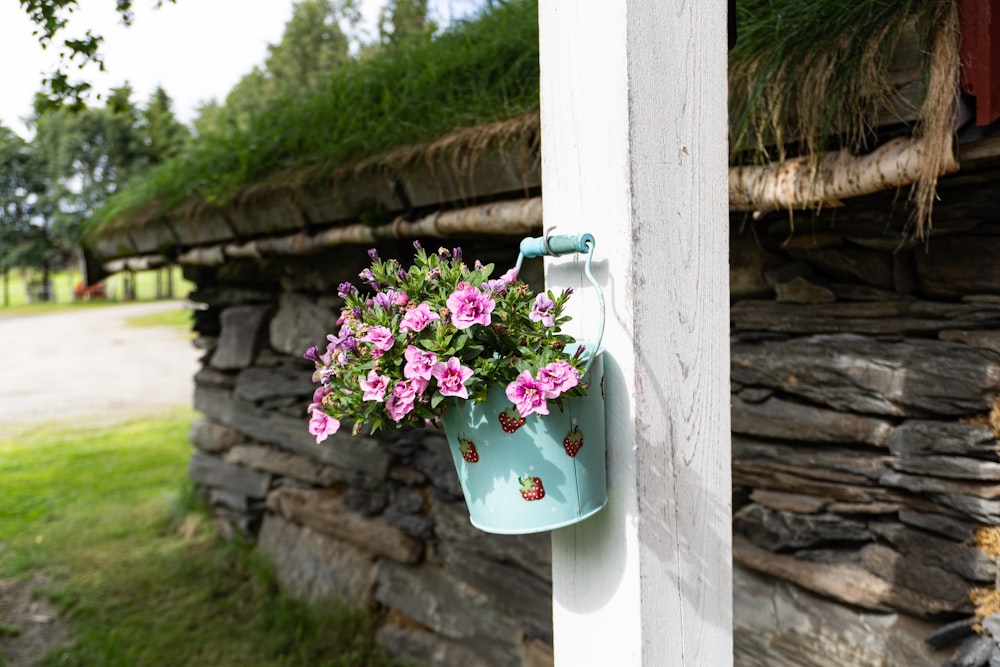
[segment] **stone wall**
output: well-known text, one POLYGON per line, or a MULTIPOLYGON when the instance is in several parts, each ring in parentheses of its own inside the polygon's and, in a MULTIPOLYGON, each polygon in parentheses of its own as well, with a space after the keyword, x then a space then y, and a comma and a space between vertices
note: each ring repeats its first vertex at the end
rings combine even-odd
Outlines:
POLYGON ((997 602, 997 540, 1000 521, 1000 403, 1000 268, 993 259, 1000 245, 999 229, 990 223, 942 217, 929 244, 902 243, 898 226, 888 225, 891 216, 854 219, 850 210, 837 216, 797 216, 794 230, 785 216, 758 223, 734 220, 731 354, 734 504, 735 612, 738 665, 983 665, 1000 655, 995 637, 997 602))
MULTIPOLYGON (((369 260, 363 247, 347 247, 321 255, 282 261, 228 263, 215 269, 187 267, 186 274, 198 287, 192 298, 204 308, 196 313, 197 345, 206 351, 202 370, 196 375, 195 407, 201 414, 189 434, 195 447, 188 473, 205 493, 215 514, 229 529, 257 537, 258 549, 274 563, 280 583, 287 595, 314 603, 331 602, 376 609, 381 619, 377 642, 392 655, 438 666, 543 665, 552 664, 551 583, 548 535, 505 536, 485 534, 471 526, 445 436, 434 429, 380 432, 374 437, 336 433, 319 446, 308 432, 305 411, 313 393, 312 364, 301 358, 308 346, 325 344, 326 333, 335 332, 340 301, 335 292, 340 281, 353 280, 369 260)), ((500 272, 514 264, 517 239, 481 240, 461 242, 467 257, 496 262, 500 272)), ((413 255, 409 244, 379 246, 380 255, 405 261, 413 255)), ((522 273, 540 280, 540 265, 529 261, 522 273)))
MULTIPOLYGON (((992 260, 1000 249, 1000 229, 989 220, 936 218, 936 235, 927 246, 904 242, 887 212, 860 206, 858 216, 799 216, 793 229, 784 215, 757 222, 732 219, 732 390, 736 665, 785 666, 982 665, 1000 653, 991 633, 1000 634, 995 560, 1000 550, 1000 458, 996 434, 1000 416, 1000 266, 992 260)), ((544 665, 552 663, 549 536, 495 536, 471 527, 444 437, 430 428, 358 437, 339 434, 318 446, 307 433, 304 409, 312 396, 311 365, 300 354, 335 328, 338 282, 353 279, 368 260, 363 248, 349 247, 306 258, 232 261, 214 269, 186 267, 204 309, 196 315, 197 342, 207 353, 196 382, 195 406, 204 416, 192 427, 191 473, 228 527, 257 536, 259 549, 273 560, 287 594, 314 602, 332 600, 377 610, 382 620, 377 639, 391 654, 435 665, 544 665)), ((507 266, 514 262, 516 240, 481 239, 462 243, 467 255, 507 266)), ((410 246, 380 246, 380 255, 407 258, 410 246)))

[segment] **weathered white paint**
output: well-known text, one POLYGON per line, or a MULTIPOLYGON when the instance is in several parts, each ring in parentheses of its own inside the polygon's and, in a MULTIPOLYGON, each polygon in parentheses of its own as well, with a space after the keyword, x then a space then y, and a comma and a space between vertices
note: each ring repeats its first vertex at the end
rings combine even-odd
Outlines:
MULTIPOLYGON (((552 533, 556 665, 626 665, 716 667, 732 664, 731 481, 729 411, 726 3, 652 0, 598 2, 540 0, 544 221, 558 233, 593 233, 597 240, 595 271, 607 295, 606 367, 609 461, 609 506, 592 520, 552 533)), ((576 257, 547 260, 547 280, 550 287, 574 286, 572 334, 585 338, 596 329, 597 308, 576 257)))

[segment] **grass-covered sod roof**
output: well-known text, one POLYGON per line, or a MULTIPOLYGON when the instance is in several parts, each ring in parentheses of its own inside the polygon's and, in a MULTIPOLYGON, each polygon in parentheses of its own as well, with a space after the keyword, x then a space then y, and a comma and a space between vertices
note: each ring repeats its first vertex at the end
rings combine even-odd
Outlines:
MULTIPOLYGON (((539 85, 537 0, 507 0, 429 40, 406 49, 389 49, 337 69, 323 87, 305 99, 280 101, 241 126, 203 136, 190 150, 122 190, 96 218, 93 227, 163 213, 193 199, 222 206, 238 201, 249 188, 286 179, 301 185, 304 178, 326 179, 336 166, 384 155, 392 149, 428 142, 454 131, 538 112, 539 85)), ((929 78, 932 41, 955 0, 738 0, 739 41, 730 54, 730 109, 732 162, 751 164, 845 146, 861 152, 876 142, 877 109, 895 92, 889 66, 900 36, 907 27, 914 27, 920 39, 924 77, 929 78)), ((920 132, 939 108, 914 109, 916 124, 903 132, 920 132)))

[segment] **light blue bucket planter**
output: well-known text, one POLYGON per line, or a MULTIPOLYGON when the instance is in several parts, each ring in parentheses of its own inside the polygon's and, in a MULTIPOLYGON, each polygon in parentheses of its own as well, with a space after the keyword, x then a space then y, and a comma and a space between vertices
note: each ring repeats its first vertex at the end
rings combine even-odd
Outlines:
POLYGON ((502 387, 492 387, 485 401, 480 403, 470 400, 453 402, 443 417, 443 423, 473 525, 487 533, 518 534, 546 531, 578 523, 595 514, 607 503, 606 476, 605 414, 603 390, 603 354, 597 354, 583 380, 590 384, 586 397, 564 399, 562 412, 554 402, 549 402, 550 414, 546 416, 531 415, 511 434, 501 426, 500 414, 513 406, 502 387), (574 447, 581 437, 582 446, 574 447))

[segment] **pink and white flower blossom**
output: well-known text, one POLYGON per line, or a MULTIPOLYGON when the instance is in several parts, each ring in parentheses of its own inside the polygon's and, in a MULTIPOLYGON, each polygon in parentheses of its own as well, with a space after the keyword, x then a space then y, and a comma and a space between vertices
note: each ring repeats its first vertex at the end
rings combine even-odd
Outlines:
POLYGON ((549 414, 543 385, 525 369, 506 388, 506 394, 508 398, 515 406, 520 416, 525 417, 533 413, 544 415, 549 414))
POLYGON ((401 332, 407 331, 420 332, 433 321, 440 320, 440 315, 430 309, 430 305, 422 303, 417 306, 407 311, 404 315, 400 323, 399 328, 401 332))
POLYGON ((550 327, 554 326, 554 315, 552 311, 556 306, 555 302, 543 293, 539 293, 536 298, 531 311, 529 314, 529 319, 536 322, 542 322, 545 326, 550 327))
POLYGON ((408 345, 404 353, 406 363, 403 370, 404 378, 411 379, 417 378, 429 382, 432 377, 432 371, 434 366, 437 362, 437 354, 430 352, 426 352, 412 345, 408 345))
POLYGON ((309 425, 309 432, 316 437, 317 444, 322 443, 328 436, 337 432, 340 426, 340 421, 328 415, 320 409, 314 409, 311 413, 309 425))
POLYGON ((307 408, 307 413, 311 413, 315 410, 320 410, 321 408, 323 399, 332 391, 324 386, 319 386, 314 391, 312 402, 307 408))
POLYGON ((475 324, 486 326, 491 325, 491 314, 495 307, 495 302, 491 295, 466 282, 458 282, 455 291, 447 298, 446 305, 451 313, 451 322, 457 329, 466 329, 475 324))
POLYGON ((379 375, 377 371, 373 369, 368 372, 367 379, 363 378, 359 378, 359 385, 364 392, 363 397, 363 401, 371 401, 382 402, 392 378, 384 375, 379 375))
POLYGON ((375 326, 370 328, 368 332, 361 340, 373 344, 371 355, 376 358, 381 356, 393 347, 395 341, 392 332, 389 328, 382 326, 375 326))
POLYGON ((579 384, 579 372, 574 366, 563 360, 559 360, 550 363, 544 367, 540 368, 537 375, 537 380, 542 387, 545 398, 553 399, 579 384))
POLYGON ((418 381, 413 380, 397 381, 393 387, 392 395, 386 401, 386 410, 389 415, 395 422, 399 422, 408 414, 413 410, 415 401, 420 392, 418 381))
POLYGON ((473 370, 462 365, 458 357, 452 357, 446 362, 438 362, 433 366, 432 375, 436 379, 442 396, 453 396, 465 399, 468 398, 468 391, 465 383, 473 374, 473 370))

